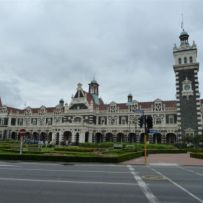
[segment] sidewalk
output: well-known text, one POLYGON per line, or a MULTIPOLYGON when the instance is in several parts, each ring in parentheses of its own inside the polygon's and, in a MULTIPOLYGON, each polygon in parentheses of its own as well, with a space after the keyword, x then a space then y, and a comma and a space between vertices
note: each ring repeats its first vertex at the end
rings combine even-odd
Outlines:
MULTIPOLYGON (((190 154, 188 153, 186 154, 150 154, 147 158, 147 163, 150 164, 169 164, 188 165, 199 165, 203 166, 203 159, 190 158, 190 154)), ((133 159, 128 161, 122 162, 122 164, 131 164, 129 165, 136 164, 144 164, 144 157, 140 157, 140 158, 133 159)))

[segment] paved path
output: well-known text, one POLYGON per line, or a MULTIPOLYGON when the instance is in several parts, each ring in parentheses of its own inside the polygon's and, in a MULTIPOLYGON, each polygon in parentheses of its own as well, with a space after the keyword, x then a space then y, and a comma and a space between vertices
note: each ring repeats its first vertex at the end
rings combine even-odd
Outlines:
MULTIPOLYGON (((203 166, 203 159, 190 158, 190 154, 188 153, 186 154, 150 154, 147 159, 148 164, 170 164, 187 165, 197 165, 195 166, 199 165, 203 166)), ((141 158, 134 159, 127 161, 123 162, 123 164, 144 164, 144 157, 139 157, 141 158)))

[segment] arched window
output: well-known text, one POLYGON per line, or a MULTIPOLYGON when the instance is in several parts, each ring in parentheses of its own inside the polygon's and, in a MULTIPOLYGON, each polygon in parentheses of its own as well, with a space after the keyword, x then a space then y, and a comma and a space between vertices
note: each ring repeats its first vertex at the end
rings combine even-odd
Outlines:
POLYGON ((79 123, 83 120, 79 117, 75 117, 77 118, 74 118, 74 122, 79 123))
POLYGON ((182 65, 182 61, 181 58, 178 59, 180 65, 181 63, 182 65))
POLYGON ((190 58, 190 63, 193 63, 193 59, 191 55, 190 57, 189 60, 190 58))
POLYGON ((184 57, 184 63, 187 63, 187 59, 188 58, 184 57))

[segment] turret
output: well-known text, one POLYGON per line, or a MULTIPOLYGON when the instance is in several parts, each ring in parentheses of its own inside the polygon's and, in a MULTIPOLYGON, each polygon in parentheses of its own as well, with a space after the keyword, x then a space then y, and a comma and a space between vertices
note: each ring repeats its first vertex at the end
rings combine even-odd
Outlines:
POLYGON ((132 94, 129 94, 128 97, 128 103, 132 103, 133 98, 132 94))
POLYGON ((98 96, 99 96, 99 85, 95 79, 93 79, 89 85, 89 92, 90 94, 94 94, 98 96))
POLYGON ((64 106, 64 100, 62 99, 61 98, 59 102, 60 106, 64 106))

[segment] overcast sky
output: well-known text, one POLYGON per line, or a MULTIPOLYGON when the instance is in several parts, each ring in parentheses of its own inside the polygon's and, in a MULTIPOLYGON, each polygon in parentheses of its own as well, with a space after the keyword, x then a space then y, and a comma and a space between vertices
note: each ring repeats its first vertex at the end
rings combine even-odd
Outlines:
POLYGON ((126 0, 0 0, 0 94, 3 104, 21 108, 28 106, 34 107, 47 106, 55 106, 62 97, 69 104, 73 93, 74 95, 78 82, 82 83, 84 89, 88 91, 88 84, 94 77, 100 85, 100 95, 106 104, 112 101, 119 102, 126 102, 128 93, 133 94, 133 99, 140 101, 152 101, 158 98, 165 100, 175 100, 175 75, 173 69, 174 60, 172 54, 174 43, 179 44, 179 35, 181 31, 181 12, 184 16, 184 27, 190 36, 190 42, 195 41, 198 47, 198 60, 200 64, 199 78, 200 82, 200 92, 203 92, 203 83, 201 79, 203 75, 203 0, 197 0, 126 0))

